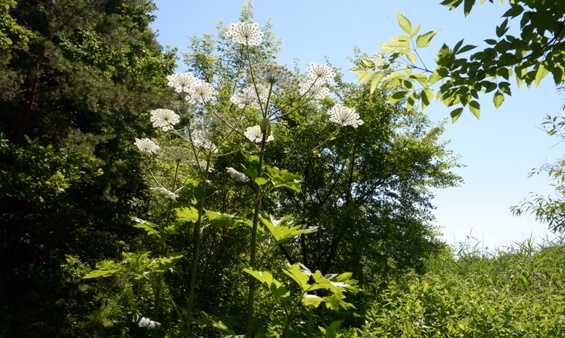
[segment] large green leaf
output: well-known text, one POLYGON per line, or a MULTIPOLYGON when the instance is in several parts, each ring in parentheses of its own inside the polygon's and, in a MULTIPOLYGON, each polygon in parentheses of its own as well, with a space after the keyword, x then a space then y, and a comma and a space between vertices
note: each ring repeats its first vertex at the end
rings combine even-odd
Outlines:
POLYGON ((402 30, 409 34, 412 34, 412 29, 411 22, 403 15, 399 12, 397 12, 397 16, 398 22, 402 30))

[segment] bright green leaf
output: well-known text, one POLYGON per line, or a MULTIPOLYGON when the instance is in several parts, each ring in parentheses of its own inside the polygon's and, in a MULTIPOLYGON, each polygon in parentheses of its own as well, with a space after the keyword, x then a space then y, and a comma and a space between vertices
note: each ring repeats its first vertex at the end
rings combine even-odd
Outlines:
POLYGON ((417 47, 422 48, 429 46, 430 46, 429 42, 431 41, 434 36, 438 33, 437 29, 436 31, 431 31, 424 34, 418 36, 416 42, 417 47))
POLYGON ((493 102, 496 108, 499 108, 503 102, 504 100, 504 95, 502 92, 498 91, 494 94, 493 98, 493 102))
POLYGON ((478 101, 472 100, 469 104, 469 108, 472 114, 478 118, 480 118, 480 105, 478 101))
POLYGON ((463 107, 459 107, 461 108, 457 108, 450 112, 451 120, 452 118, 452 123, 455 123, 461 115, 463 111, 463 107))
POLYGON ((399 12, 397 12, 397 16, 398 22, 400 26, 403 31, 409 34, 413 33, 412 32, 411 22, 403 15, 399 12))

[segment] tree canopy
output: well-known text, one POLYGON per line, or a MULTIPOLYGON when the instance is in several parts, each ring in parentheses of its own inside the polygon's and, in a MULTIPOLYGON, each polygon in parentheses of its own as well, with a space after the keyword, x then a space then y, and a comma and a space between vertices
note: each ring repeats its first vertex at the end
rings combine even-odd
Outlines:
MULTIPOLYGON (((449 107, 454 107, 450 114, 454 123, 466 108, 476 117, 480 116, 481 104, 479 99, 481 95, 491 93, 494 106, 498 108, 503 102, 505 97, 512 94, 510 79, 514 77, 519 88, 523 84, 537 86, 549 74, 558 87, 565 79, 565 2, 558 0, 510 0, 508 9, 503 16, 503 20, 496 28, 494 38, 484 40, 488 47, 477 50, 477 46, 465 44, 463 38, 451 48, 444 44, 438 51, 434 67, 428 68, 418 62, 418 49, 427 47, 437 31, 418 34, 421 24, 414 27, 406 17, 398 12, 398 22, 405 34, 396 36, 389 42, 382 44, 383 51, 359 61, 352 70, 357 73, 361 83, 370 82, 372 90, 381 82, 396 91, 390 100, 396 101, 405 100, 410 108, 418 103, 424 108, 430 104, 435 97, 449 107)), ((464 14, 469 16, 476 0, 445 0, 441 4, 455 10, 463 5, 464 14)))

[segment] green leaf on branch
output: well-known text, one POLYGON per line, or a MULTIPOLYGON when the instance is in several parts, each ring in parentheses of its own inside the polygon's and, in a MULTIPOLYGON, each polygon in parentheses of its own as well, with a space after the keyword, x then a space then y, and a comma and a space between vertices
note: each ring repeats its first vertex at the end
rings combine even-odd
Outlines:
POLYGON ((316 228, 311 227, 304 229, 299 225, 293 225, 292 216, 286 216, 278 220, 269 215, 269 218, 259 215, 259 218, 272 235, 277 243, 281 243, 289 240, 299 235, 311 233, 316 231, 316 228))
POLYGON ((412 34, 412 29, 411 22, 403 15, 399 12, 397 12, 397 16, 398 22, 400 26, 403 31, 409 34, 412 34))
POLYGON ((324 302, 324 298, 320 297, 316 295, 305 293, 301 301, 304 306, 310 306, 316 308, 323 302, 324 302))
POLYGON ((472 100, 469 104, 469 108, 472 114, 478 118, 480 118, 480 105, 478 101, 472 100))
POLYGON ((537 67, 536 71, 535 80, 534 82, 536 87, 539 86, 540 83, 546 75, 550 73, 549 72, 545 66, 544 63, 540 63, 537 67))
POLYGON ((299 263, 295 263, 290 267, 283 270, 283 272, 295 281, 300 287, 304 291, 308 290, 309 286, 308 282, 312 273, 306 267, 299 263))
POLYGON ((177 208, 176 211, 177 219, 182 222, 190 222, 195 223, 198 219, 198 211, 196 208, 192 207, 183 207, 181 208, 177 208))
POLYGON ((156 224, 149 222, 146 221, 142 222, 138 222, 133 226, 136 228, 138 228, 146 231, 147 235, 155 235, 159 237, 159 231, 157 230, 157 226, 156 224))
POLYGON ((108 277, 116 275, 121 274, 127 271, 127 270, 123 265, 112 260, 105 260, 100 262, 96 263, 96 269, 87 274, 82 278, 87 279, 103 277, 108 277))
POLYGON ((302 190, 300 186, 301 178, 303 178, 299 175, 292 173, 285 169, 280 169, 276 167, 269 166, 265 166, 266 173, 268 177, 272 180, 274 184, 274 188, 286 187, 297 192, 301 192, 302 190))
POLYGON ((270 181, 263 177, 258 177, 253 180, 257 183, 257 184, 261 186, 266 184, 270 181))
POLYGON ((493 102, 496 108, 499 108, 503 102, 504 100, 504 95, 502 92, 498 91, 494 94, 493 98, 493 102))
POLYGON ((266 271, 258 271, 250 269, 244 269, 243 271, 249 274, 266 286, 267 286, 274 296, 276 298, 286 297, 289 296, 289 292, 286 287, 282 285, 282 283, 275 279, 270 272, 266 271))
POLYGON ((237 225, 241 223, 241 221, 234 215, 222 213, 217 212, 209 210, 205 210, 205 213, 209 221, 213 226, 224 227, 232 227, 237 225))
POLYGON ((439 32, 436 30, 434 31, 430 31, 417 37, 416 42, 417 47, 422 48, 430 46, 429 42, 433 39, 432 38, 439 32))
POLYGON ((385 74, 384 72, 378 72, 377 74, 376 72, 371 80, 370 87, 370 92, 372 95, 383 78, 385 74))
POLYGON ((455 123, 461 115, 463 111, 463 107, 459 107, 461 108, 457 108, 450 112, 451 120, 452 118, 452 123, 455 123))

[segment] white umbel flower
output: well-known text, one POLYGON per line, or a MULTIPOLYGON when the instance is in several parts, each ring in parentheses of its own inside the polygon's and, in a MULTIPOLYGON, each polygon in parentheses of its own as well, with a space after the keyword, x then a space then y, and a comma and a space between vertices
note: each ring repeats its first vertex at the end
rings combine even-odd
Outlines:
POLYGON ((249 179, 246 175, 241 172, 240 172, 232 167, 226 167, 226 170, 229 175, 234 179, 241 182, 248 182, 249 180, 249 179))
POLYGON ((264 34, 257 23, 243 22, 237 23, 231 23, 229 28, 226 34, 235 42, 241 44, 249 46, 256 46, 260 44, 264 34))
POLYGON ((135 144, 138 148, 140 150, 144 152, 151 154, 155 153, 161 148, 153 142, 153 141, 148 138, 144 138, 140 139, 139 138, 135 138, 135 144))
POLYGON ((260 102, 266 102, 268 95, 269 91, 268 87, 262 84, 257 84, 256 86, 250 85, 246 86, 242 91, 234 94, 230 99, 230 101, 240 108, 251 108, 260 109, 260 102))
POLYGON ((173 111, 168 109, 157 109, 152 111, 151 112, 151 116, 150 120, 155 128, 160 128, 164 131, 172 130, 176 124, 180 122, 180 116, 173 111))
POLYGON ((211 151, 215 152, 217 151, 217 147, 216 146, 212 141, 212 135, 208 132, 201 130, 194 130, 191 134, 193 144, 197 147, 203 148, 208 150, 211 151))
POLYGON ((341 126, 351 126, 356 128, 364 123, 359 117, 354 108, 345 107, 340 104, 335 104, 327 113, 330 117, 330 121, 335 123, 341 126))
POLYGON ((153 190, 159 193, 165 197, 170 199, 174 200, 178 197, 180 197, 177 194, 163 187, 156 187, 150 189, 153 190))
POLYGON ((177 93, 189 93, 194 84, 197 79, 190 73, 175 73, 167 76, 168 81, 168 86, 173 87, 177 93))
MULTIPOLYGON (((262 140, 263 135, 261 129, 262 128, 258 125, 256 126, 248 127, 245 132, 244 135, 252 142, 256 143, 260 143, 262 140)), ((274 138, 271 133, 271 135, 267 136, 266 141, 267 142, 274 140, 274 138)))
POLYGON ((335 72, 330 66, 313 63, 309 63, 307 67, 308 71, 307 72, 307 76, 308 80, 320 85, 327 84, 331 84, 336 76, 335 72))
POLYGON ((198 103, 202 103, 203 104, 215 99, 218 93, 211 84, 203 80, 196 78, 189 92, 190 95, 189 98, 198 103))
POLYGON ((160 323, 149 319, 150 318, 142 317, 138 323, 138 326, 141 327, 146 327, 150 329, 153 329, 158 327, 162 325, 160 323))
POLYGON ((329 96, 330 92, 328 88, 321 84, 317 83, 313 81, 309 81, 305 83, 300 83, 299 87, 299 91, 300 95, 307 98, 318 99, 322 99, 329 96))

